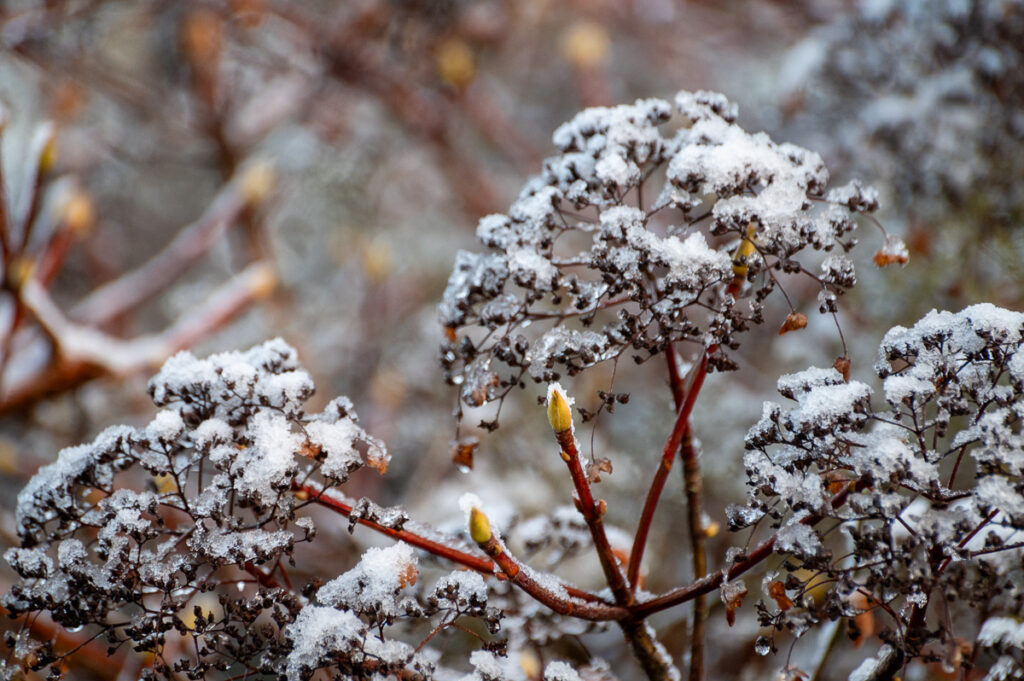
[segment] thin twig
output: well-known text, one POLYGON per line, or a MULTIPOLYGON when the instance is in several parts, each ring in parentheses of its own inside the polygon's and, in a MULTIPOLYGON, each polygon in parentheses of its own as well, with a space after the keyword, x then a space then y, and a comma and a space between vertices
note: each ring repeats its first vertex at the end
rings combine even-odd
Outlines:
POLYGON ((210 250, 236 221, 248 202, 241 187, 242 182, 237 180, 227 184, 217 195, 203 214, 196 221, 182 229, 169 244, 138 268, 95 290, 71 309, 69 316, 77 321, 98 325, 103 325, 136 308, 162 291, 186 272, 189 267, 210 250))
POLYGON ((517 586, 543 605, 560 614, 593 621, 624 620, 629 617, 628 609, 622 606, 617 606, 589 603, 571 598, 567 592, 563 595, 549 589, 537 579, 532 570, 509 553, 502 542, 492 533, 487 540, 478 544, 494 561, 501 569, 509 581, 517 586))
MULTIPOLYGON (((362 525, 391 538, 401 541, 485 575, 495 576, 495 563, 481 556, 466 552, 439 541, 434 540, 408 530, 399 530, 382 525, 366 518, 359 518, 357 522, 362 525)), ((319 490, 311 485, 302 485, 294 484, 293 489, 307 493, 315 503, 347 517, 353 512, 353 506, 332 495, 329 491, 319 490)), ((562 583, 562 587, 569 596, 582 602, 607 605, 602 599, 588 592, 562 583)))

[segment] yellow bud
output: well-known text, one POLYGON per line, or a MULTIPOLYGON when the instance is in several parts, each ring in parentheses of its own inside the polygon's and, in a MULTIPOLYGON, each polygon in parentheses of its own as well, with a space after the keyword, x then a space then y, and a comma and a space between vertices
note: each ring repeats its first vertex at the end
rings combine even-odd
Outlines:
POLYGON ((7 273, 8 283, 16 290, 20 290, 26 281, 34 274, 36 266, 35 262, 30 258, 26 256, 22 256, 15 259, 11 264, 7 273))
POLYGON ((736 277, 743 278, 747 277, 748 267, 746 259, 750 257, 755 251, 755 245, 753 241, 753 236, 756 231, 752 223, 748 228, 747 233, 736 250, 733 256, 733 272, 736 277))
POLYGON ((262 201, 273 187, 275 176, 272 164, 267 161, 258 161, 246 168, 241 175, 239 182, 239 190, 246 203, 253 204, 262 201))
POLYGON ((178 491, 175 479, 169 474, 160 474, 154 477, 154 483, 158 492, 162 494, 170 494, 178 491))
POLYGON ((479 544, 486 542, 492 537, 492 533, 489 521, 486 515, 476 507, 473 507, 470 512, 469 526, 470 534, 473 540, 479 544))
POLYGON ((541 678, 542 670, 540 659, 532 651, 524 650, 520 655, 520 666, 528 679, 537 679, 541 678))
POLYGON ((475 58, 472 50, 466 42, 457 38, 451 38, 440 44, 435 55, 435 67, 441 80, 447 84, 459 90, 463 89, 471 83, 476 74, 475 58))
POLYGON ((563 393, 559 384, 549 387, 547 406, 547 417, 550 424, 555 433, 562 433, 572 428, 572 415, 570 406, 563 393))
POLYGON ((245 270, 244 275, 247 279, 246 283, 249 290, 254 298, 261 299, 265 298, 271 295, 276 287, 278 282, 277 274, 273 266, 265 262, 256 262, 245 270))
POLYGON ((81 191, 75 191, 67 200, 63 208, 63 220, 69 230, 76 235, 85 235, 94 223, 94 214, 93 205, 88 195, 81 191))
POLYGON ((39 160, 39 172, 41 175, 47 173, 52 170, 56 163, 58 156, 58 145, 56 132, 54 128, 48 125, 41 134, 45 136, 40 153, 39 160))
POLYGON ((579 21, 570 26, 562 38, 562 54, 573 65, 580 68, 593 68, 600 65, 607 57, 610 41, 608 31, 600 24, 588 21, 579 21))

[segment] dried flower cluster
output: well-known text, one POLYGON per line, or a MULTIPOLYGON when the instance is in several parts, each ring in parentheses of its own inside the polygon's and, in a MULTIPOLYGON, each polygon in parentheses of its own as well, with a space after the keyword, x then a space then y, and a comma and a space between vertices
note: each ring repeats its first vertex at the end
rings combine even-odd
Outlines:
POLYGON ((720 94, 680 92, 674 100, 682 125, 671 135, 661 131, 673 112, 668 101, 650 99, 611 108, 589 108, 556 130, 553 139, 561 154, 545 160, 543 172, 529 181, 508 213, 482 218, 476 234, 489 251, 483 253, 459 252, 439 312, 449 337, 441 352, 448 382, 461 386, 463 403, 474 407, 503 396, 527 376, 536 381, 551 381, 629 352, 641 363, 679 340, 720 348, 710 359, 713 368, 732 367, 723 349, 738 347, 737 333, 763 320, 762 302, 776 286, 775 272, 806 273, 821 284, 821 312, 834 312, 836 297, 855 282, 853 264, 842 254, 829 255, 820 273, 808 272, 796 257, 808 247, 827 251, 851 249, 855 215, 878 207, 874 192, 855 183, 826 192, 828 174, 819 155, 793 145, 773 143, 764 133, 750 134, 735 124, 737 108, 720 94), (736 276, 754 283, 751 303, 740 307, 724 289, 736 276))
MULTIPOLYGON (((876 610, 888 614, 889 663, 899 667, 904 659, 944 660, 952 672, 966 659, 978 658, 970 643, 980 628, 983 632, 1024 611, 1024 427, 1024 314, 981 303, 957 313, 932 312, 911 328, 895 327, 884 336, 876 365, 887 408, 873 411, 871 387, 858 381, 845 382, 835 369, 811 369, 779 379, 779 393, 797 403, 790 408, 766 402, 762 419, 747 434, 745 464, 751 490, 750 504, 731 508, 732 529, 763 523, 777 529, 774 550, 792 557, 784 566, 789 575, 767 577, 780 583, 772 593, 776 607, 760 606, 761 625, 803 633, 814 623, 876 610), (930 602, 945 614, 926 620, 930 602), (826 517, 838 522, 813 527, 826 517)), ((999 663, 1020 672, 1024 648, 1008 639, 1000 649, 1011 657, 999 663)), ((763 654, 772 649, 768 638, 759 643, 763 654)), ((995 638, 981 635, 978 646, 995 638)))
POLYGON ((927 218, 938 217, 951 206, 965 208, 990 221, 1009 227, 1018 226, 1024 207, 1014 183, 1024 172, 1024 126, 1019 113, 1024 103, 1024 3, 1019 0, 956 0, 922 3, 915 0, 890 0, 862 4, 859 11, 845 15, 809 38, 792 54, 802 116, 841 154, 877 182, 892 184, 895 202, 906 201, 910 210, 927 218))
MULTIPOLYGON (((313 380, 297 364, 295 351, 278 339, 243 353, 224 353, 201 361, 184 352, 171 358, 149 385, 154 403, 163 408, 146 428, 110 427, 89 444, 63 450, 56 462, 41 469, 18 497, 17 519, 23 548, 9 550, 5 557, 23 579, 3 599, 10 613, 46 611, 65 629, 104 635, 113 651, 125 644, 155 654, 153 671, 160 675, 182 672, 192 679, 239 663, 251 671, 272 669, 288 648, 279 631, 301 611, 304 599, 284 587, 284 567, 298 543, 310 541, 316 533, 312 521, 301 511, 313 501, 292 492, 297 484, 318 480, 320 493, 327 494, 365 464, 384 470, 389 458, 382 445, 362 431, 347 399, 335 399, 319 414, 305 414, 301 404, 313 394, 313 380)), ((57 661, 59 653, 45 645, 32 650, 28 636, 10 642, 20 659, 39 669, 57 661)))

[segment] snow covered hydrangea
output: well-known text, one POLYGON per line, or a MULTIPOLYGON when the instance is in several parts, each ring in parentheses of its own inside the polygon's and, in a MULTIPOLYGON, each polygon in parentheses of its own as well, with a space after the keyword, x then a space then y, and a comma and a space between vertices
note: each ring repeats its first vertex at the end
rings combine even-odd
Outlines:
POLYGON ((832 257, 821 278, 803 268, 796 256, 809 247, 826 251, 851 249, 855 214, 876 209, 875 192, 856 183, 828 191, 828 173, 819 155, 791 144, 776 144, 763 133, 750 134, 736 124, 737 109, 721 94, 680 92, 675 99, 677 130, 667 128, 674 111, 669 102, 652 98, 629 105, 585 110, 556 130, 553 140, 560 153, 546 160, 541 173, 529 180, 507 213, 482 218, 476 232, 487 252, 459 252, 438 312, 448 335, 441 354, 448 382, 461 386, 462 402, 473 407, 501 397, 527 378, 549 382, 627 353, 642 362, 678 340, 720 346, 710 365, 720 369, 732 366, 723 350, 739 345, 735 334, 762 320, 762 301, 776 286, 775 272, 804 273, 819 284, 831 302, 855 281, 851 263, 841 256, 832 257), (737 305, 735 300, 745 279, 755 288, 749 304, 737 305))
POLYGON ((1024 104, 1024 3, 1019 0, 886 0, 859 4, 852 12, 836 13, 836 19, 815 32, 792 51, 787 73, 793 84, 791 99, 794 128, 811 129, 853 168, 892 186, 894 199, 922 218, 940 218, 952 208, 964 208, 979 217, 978 224, 1018 227, 1024 206, 1017 183, 1024 171, 1024 124, 1020 112, 1024 104))
MULTIPOLYGON (((295 350, 278 338, 244 352, 226 352, 201 360, 184 351, 170 359, 148 386, 159 412, 145 428, 117 426, 106 429, 91 443, 64 449, 55 462, 40 469, 17 497, 17 528, 23 546, 8 550, 4 556, 21 578, 2 599, 11 614, 47 611, 55 622, 70 630, 92 625, 114 646, 129 638, 138 649, 155 653, 159 674, 167 641, 177 636, 194 635, 199 646, 178 671, 201 675, 224 661, 219 651, 234 650, 236 655, 270 655, 286 648, 275 627, 251 626, 257 618, 282 624, 291 621, 302 608, 300 595, 284 587, 288 580, 281 567, 299 543, 311 540, 316 530, 303 510, 312 502, 303 487, 313 483, 318 493, 329 494, 356 470, 368 465, 383 471, 389 458, 382 444, 362 430, 347 398, 334 399, 319 413, 307 414, 302 405, 314 392, 313 380, 299 365, 295 350), (208 611, 203 594, 219 585, 221 592, 216 614, 208 611)), ((37 669, 56 661, 56 652, 44 646, 33 653, 37 669)))
MULTIPOLYGON (((793 571, 783 583, 787 596, 771 593, 779 608, 761 607, 761 625, 801 632, 816 620, 849 617, 880 604, 895 622, 889 622, 894 653, 904 657, 943 655, 942 648, 982 623, 969 613, 980 610, 990 616, 1019 615, 1024 601, 1024 348, 1024 314, 981 303, 956 313, 932 311, 911 328, 895 327, 883 337, 875 370, 882 381, 883 410, 872 409, 872 388, 858 381, 847 381, 834 369, 811 369, 779 379, 778 388, 795 406, 765 403, 762 419, 747 434, 745 464, 751 490, 747 506, 730 508, 732 529, 763 524, 778 529, 774 549, 797 559, 784 565, 793 571), (828 594, 823 600, 807 595, 823 586, 828 594), (939 607, 962 615, 940 615, 939 607), (932 600, 942 603, 927 612, 932 600)), ((991 619, 981 629, 982 635, 997 628, 991 619)))

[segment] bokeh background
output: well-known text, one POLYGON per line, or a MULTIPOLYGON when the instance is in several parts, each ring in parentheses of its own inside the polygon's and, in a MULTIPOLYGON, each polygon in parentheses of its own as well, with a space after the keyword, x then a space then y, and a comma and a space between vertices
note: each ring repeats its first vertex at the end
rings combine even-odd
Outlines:
MULTIPOLYGON (((3 284, 0 307, 0 547, 15 545, 15 494, 38 467, 112 423, 146 424, 153 412, 145 382, 167 355, 186 346, 197 354, 244 347, 277 335, 294 345, 319 386, 314 407, 341 393, 351 397, 367 430, 386 441, 394 460, 386 478, 369 475, 351 481, 347 493, 405 505, 415 518, 454 528, 462 524, 456 501, 465 490, 480 494, 505 526, 569 502, 569 489, 532 386, 505 405, 497 432, 474 434, 472 413, 462 430, 481 439, 471 472, 452 464, 454 389, 443 385, 436 355, 442 335, 434 312, 458 248, 475 248, 476 220, 505 209, 551 149, 551 131, 581 108, 699 89, 719 90, 740 105, 740 125, 822 153, 837 185, 858 176, 881 191, 880 223, 908 241, 910 264, 879 271, 869 260, 884 238, 871 222, 860 225, 859 290, 843 299, 840 319, 856 377, 869 381, 878 340, 894 324, 909 325, 932 307, 956 309, 985 299, 1016 310, 1024 307, 1024 4, 1007 0, 779 0, 491 0, 214 1, 8 1, 0 4, 0 108, 2 115, 3 284)), ((695 431, 703 443, 707 514, 724 525, 723 507, 743 500, 742 440, 781 373, 830 363, 842 350, 832 319, 817 314, 814 288, 788 291, 812 319, 808 329, 779 338, 774 327, 755 332, 738 354, 740 372, 711 376, 695 412, 695 431)), ((615 471, 600 484, 612 522, 630 533, 671 423, 671 398, 660 366, 622 367, 615 389, 632 394, 630 402, 579 431, 586 454, 611 459, 615 471)), ((648 589, 662 591, 690 579, 681 479, 671 479, 647 554, 648 589)), ((784 663, 755 657, 753 608, 730 630, 713 598, 707 664, 713 677, 760 678, 784 663)), ((331 578, 353 564, 362 548, 379 540, 324 517, 319 550, 298 567, 300 577, 331 578)), ((630 678, 632 665, 613 632, 578 639, 630 678)), ((686 649, 686 607, 656 617, 656 624, 677 660, 686 649)), ((596 369, 570 384, 582 406, 594 406, 610 371, 596 369)), ((844 678, 863 654, 835 654, 817 678, 844 678)), ((105 661, 84 659, 72 678, 118 678, 105 661)), ((712 567, 737 540, 723 529, 710 543, 712 567)), ((571 577, 586 586, 599 584, 596 563, 581 562, 571 577)), ((817 643, 800 641, 791 656, 813 656, 817 643)), ((14 576, 1 564, 0 591, 14 576)), ((750 577, 751 601, 760 596, 758 578, 750 577)))

